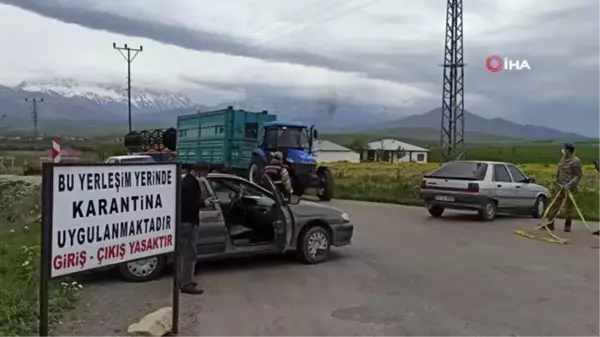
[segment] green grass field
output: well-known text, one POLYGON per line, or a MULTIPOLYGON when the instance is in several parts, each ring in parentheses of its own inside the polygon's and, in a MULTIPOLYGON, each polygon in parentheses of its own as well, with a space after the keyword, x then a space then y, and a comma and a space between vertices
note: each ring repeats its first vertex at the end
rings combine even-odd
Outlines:
MULTIPOLYGON (((40 249, 40 232, 41 202, 39 186, 17 181, 7 182, 0 181, 0 336, 23 336, 38 335, 38 300, 40 249)), ((56 324, 64 310, 71 308, 80 293, 81 285, 66 278, 59 281, 51 283, 49 289, 49 318, 51 326, 56 324)))
MULTIPOLYGON (((466 147, 466 159, 473 160, 504 161, 519 164, 555 164, 560 160, 562 144, 558 143, 522 143, 520 144, 506 144, 491 146, 474 145, 466 147)), ((576 144, 576 154, 585 165, 592 165, 594 161, 600 159, 600 148, 598 144, 582 143, 584 144, 576 144)), ((429 161, 434 162, 439 162, 442 158, 440 150, 435 148, 430 151, 429 161)))

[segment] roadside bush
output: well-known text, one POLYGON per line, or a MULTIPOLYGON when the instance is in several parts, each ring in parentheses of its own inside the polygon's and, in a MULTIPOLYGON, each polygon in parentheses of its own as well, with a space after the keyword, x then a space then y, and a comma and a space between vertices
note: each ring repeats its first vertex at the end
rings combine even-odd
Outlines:
POLYGON ((32 175, 41 175, 42 169, 40 164, 27 163, 23 168, 23 172, 22 174, 27 176, 32 175))
MULTIPOLYGON (((9 335, 24 336, 37 334, 39 302, 38 295, 40 260, 40 227, 41 213, 40 186, 18 181, 0 181, 0 335, 9 335)), ((49 287, 49 319, 51 326, 57 322, 62 312, 72 307, 75 301, 79 297, 82 286, 70 280, 60 282, 52 282, 49 287)))

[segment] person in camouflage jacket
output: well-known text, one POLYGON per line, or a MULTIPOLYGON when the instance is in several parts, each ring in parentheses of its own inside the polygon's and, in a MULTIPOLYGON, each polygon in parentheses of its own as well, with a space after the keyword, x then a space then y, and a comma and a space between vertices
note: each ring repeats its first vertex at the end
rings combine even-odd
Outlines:
POLYGON ((565 215, 564 232, 571 232, 572 217, 574 205, 569 197, 569 193, 575 193, 579 182, 582 176, 582 165, 580 159, 574 154, 575 146, 571 143, 565 143, 562 150, 563 155, 559 162, 555 179, 559 186, 553 186, 553 195, 558 195, 557 199, 548 212, 547 217, 549 221, 547 229, 554 230, 554 226, 555 220, 559 212, 564 199, 565 209, 565 215))
MULTIPOLYGON (((596 160, 598 161, 595 161, 594 166, 596 171, 600 173, 600 161, 596 160)), ((600 236, 600 229, 596 231, 592 233, 592 234, 596 236, 600 236)))
POLYGON ((274 181, 280 191, 285 198, 290 198, 293 193, 293 190, 290 176, 286 166, 283 161, 283 154, 278 151, 271 153, 271 159, 270 164, 265 167, 265 172, 270 175, 273 174, 278 177, 274 181))

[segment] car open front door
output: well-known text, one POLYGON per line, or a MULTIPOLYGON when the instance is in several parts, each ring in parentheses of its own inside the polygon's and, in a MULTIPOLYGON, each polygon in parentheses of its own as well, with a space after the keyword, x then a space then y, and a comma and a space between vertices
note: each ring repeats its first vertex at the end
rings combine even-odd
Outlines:
POLYGON ((523 208, 530 208, 534 206, 536 197, 535 193, 532 189, 529 180, 525 174, 514 165, 507 165, 507 168, 514 182, 517 189, 517 206, 523 208))
MULTIPOLYGON (((198 255, 218 253, 225 251, 226 247, 227 231, 225 220, 220 206, 217 202, 216 204, 202 208, 199 213, 200 223, 198 228, 197 247, 198 255)), ((201 184, 201 199, 204 200, 209 197, 216 197, 216 196, 209 182, 203 177, 199 179, 201 184)))
POLYGON ((517 186, 513 181, 508 171, 508 170, 504 164, 494 164, 493 179, 495 193, 497 200, 499 208, 513 208, 518 207, 518 190, 517 186))
POLYGON ((263 174, 261 178, 261 185, 272 193, 275 203, 273 212, 276 218, 273 223, 274 229, 274 241, 283 254, 289 247, 294 233, 294 226, 293 217, 282 196, 278 189, 267 174, 263 174))

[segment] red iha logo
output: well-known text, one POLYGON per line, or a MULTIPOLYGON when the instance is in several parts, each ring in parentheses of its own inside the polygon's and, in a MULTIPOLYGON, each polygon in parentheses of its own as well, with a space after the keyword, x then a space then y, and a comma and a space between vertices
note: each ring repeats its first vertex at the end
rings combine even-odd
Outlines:
POLYGON ((532 70, 527 60, 514 60, 507 58, 503 58, 497 55, 492 55, 487 58, 485 64, 486 68, 491 72, 498 72, 504 70, 532 70))
POLYGON ((486 66, 489 71, 494 72, 498 72, 503 69, 503 59, 496 55, 491 55, 493 56, 489 56, 486 60, 486 66))

